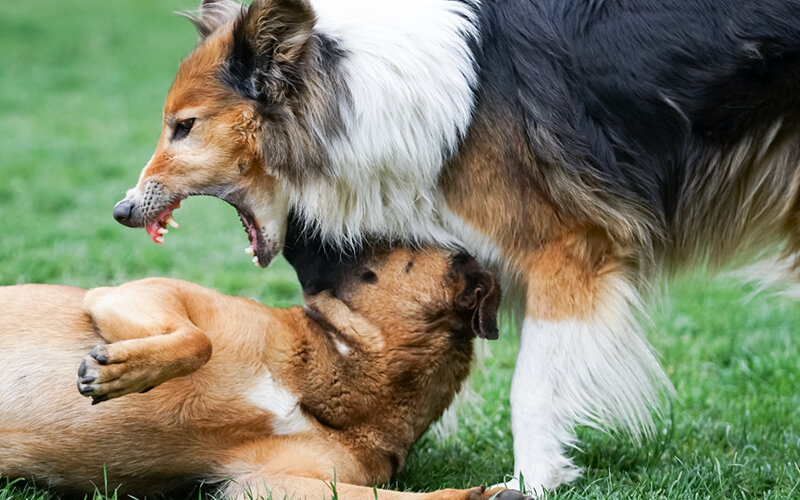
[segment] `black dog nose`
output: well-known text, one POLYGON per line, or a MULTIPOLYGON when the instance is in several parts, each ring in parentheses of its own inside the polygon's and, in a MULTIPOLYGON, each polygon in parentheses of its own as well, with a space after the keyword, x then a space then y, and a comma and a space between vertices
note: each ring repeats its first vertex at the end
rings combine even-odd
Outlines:
POLYGON ((134 205, 132 201, 128 200, 122 200, 114 206, 113 215, 116 221, 124 225, 129 225, 134 205))

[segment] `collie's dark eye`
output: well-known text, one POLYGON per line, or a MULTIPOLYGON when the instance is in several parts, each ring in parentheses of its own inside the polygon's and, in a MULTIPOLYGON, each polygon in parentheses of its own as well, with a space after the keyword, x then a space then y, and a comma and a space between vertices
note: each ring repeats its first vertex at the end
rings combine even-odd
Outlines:
POLYGON ((362 281, 368 283, 373 284, 377 282, 378 280, 377 275, 371 270, 367 270, 362 273, 361 278, 362 281))
POLYGON ((182 120, 176 124, 172 139, 173 140, 180 140, 188 136, 192 128, 196 118, 190 118, 188 119, 182 120))

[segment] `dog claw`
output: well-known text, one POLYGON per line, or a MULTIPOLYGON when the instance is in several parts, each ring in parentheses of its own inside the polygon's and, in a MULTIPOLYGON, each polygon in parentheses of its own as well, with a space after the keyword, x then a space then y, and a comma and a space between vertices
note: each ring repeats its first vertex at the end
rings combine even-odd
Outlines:
POLYGON ((81 384, 89 384, 95 381, 96 379, 95 377, 91 376, 86 376, 80 379, 80 381, 81 384))
POLYGON ((109 399, 107 395, 99 395, 101 396, 96 396, 92 398, 92 402, 91 405, 95 405, 105 401, 109 399))
POLYGON ((85 359, 84 359, 80 365, 79 367, 78 374, 79 377, 84 377, 88 369, 88 366, 85 359))
POLYGON ((99 345, 93 348, 90 354, 90 356, 96 360, 99 364, 104 365, 108 363, 108 355, 104 352, 100 353, 101 346, 99 345))

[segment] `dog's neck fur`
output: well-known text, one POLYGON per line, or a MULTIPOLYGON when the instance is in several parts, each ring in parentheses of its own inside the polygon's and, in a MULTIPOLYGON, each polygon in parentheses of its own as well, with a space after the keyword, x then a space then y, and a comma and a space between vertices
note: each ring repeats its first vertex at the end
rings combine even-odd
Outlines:
POLYGON ((313 0, 312 4, 317 17, 315 29, 318 35, 334 41, 344 56, 334 70, 347 95, 336 98, 342 128, 318 126, 319 146, 329 158, 329 168, 325 175, 309 176, 293 187, 293 204, 305 220, 316 222, 322 234, 338 242, 353 242, 366 235, 391 238, 432 240, 444 243, 449 238, 442 228, 439 215, 443 202, 435 187, 443 165, 456 150, 471 121, 477 77, 471 45, 477 37, 476 15, 477 1, 425 0, 386 1, 378 0, 313 0))
POLYGON ((449 330, 451 324, 442 320, 435 329, 425 323, 425 331, 409 331, 404 328, 382 331, 366 318, 352 312, 342 301, 320 297, 311 297, 302 311, 302 321, 307 331, 313 332, 294 359, 308 358, 306 363, 296 363, 297 377, 323 381, 327 384, 301 396, 302 408, 327 427, 337 429, 345 441, 371 443, 366 447, 356 446, 351 452, 381 481, 385 481, 403 465, 409 449, 449 405, 468 375, 473 352, 473 335, 471 331, 456 333, 449 330), (308 356, 315 349, 330 356, 308 356), (315 369, 319 376, 307 377, 315 369), (322 359, 335 360, 327 365, 322 359))

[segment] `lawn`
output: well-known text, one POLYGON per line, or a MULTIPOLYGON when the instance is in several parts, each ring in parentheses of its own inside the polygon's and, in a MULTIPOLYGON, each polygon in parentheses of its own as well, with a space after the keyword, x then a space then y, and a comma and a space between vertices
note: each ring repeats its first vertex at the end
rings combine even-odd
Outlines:
MULTIPOLYGON (((171 233, 162 249, 150 242, 143 230, 126 229, 112 221, 112 205, 135 183, 139 170, 150 157, 160 130, 161 106, 179 61, 192 47, 196 37, 190 24, 169 11, 194 7, 195 1, 123 0, 5 1, 0 6, 0 285, 43 282, 91 287, 158 275, 191 280, 227 293, 253 297, 269 305, 284 306, 301 300, 292 270, 283 260, 266 270, 255 269, 242 250, 248 243, 233 209, 217 199, 189 199, 175 215, 182 227, 171 233)), ((674 282, 659 303, 648 331, 676 388, 677 397, 660 426, 658 438, 643 444, 582 428, 583 449, 574 451, 575 461, 588 469, 584 479, 559 491, 554 498, 800 498, 800 346, 796 332, 800 329, 800 308, 768 293, 750 297, 751 290, 730 280, 711 280, 699 274, 674 282)), ((517 338, 507 326, 480 368, 475 370, 471 381, 481 400, 462 411, 457 434, 441 439, 429 434, 414 448, 406 467, 389 486, 417 491, 495 483, 512 468, 508 397, 517 338)), ((5 486, 0 478, 0 500, 47 497, 48 493, 29 485, 5 486)))

